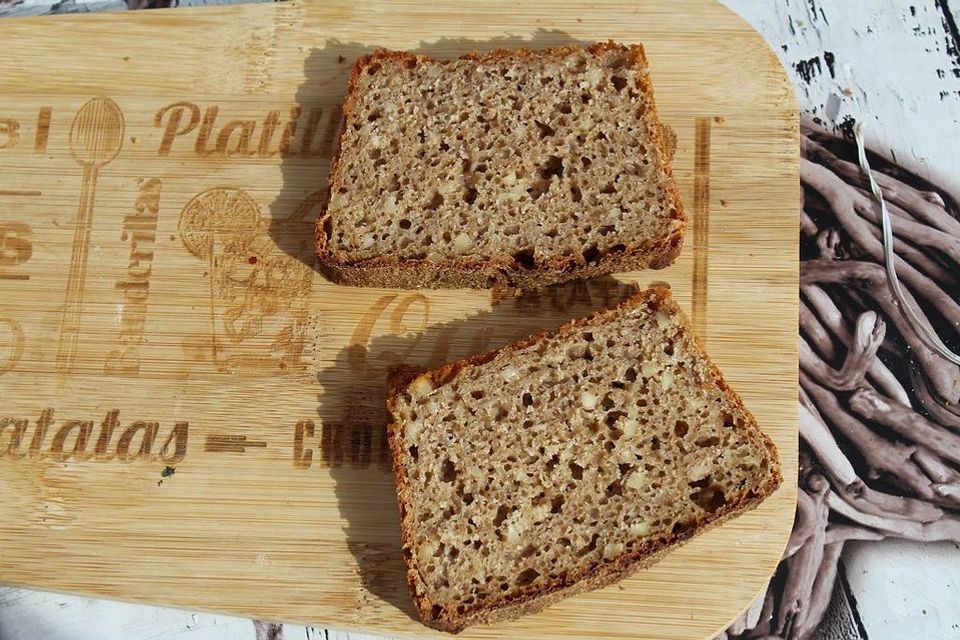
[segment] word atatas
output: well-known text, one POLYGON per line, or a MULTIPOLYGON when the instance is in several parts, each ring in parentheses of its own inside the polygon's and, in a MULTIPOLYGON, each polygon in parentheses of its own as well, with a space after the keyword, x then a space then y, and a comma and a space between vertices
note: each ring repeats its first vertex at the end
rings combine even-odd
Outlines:
POLYGON ((32 425, 28 418, 0 417, 0 458, 47 460, 61 462, 70 460, 104 462, 116 459, 122 462, 145 461, 158 461, 171 465, 183 460, 187 451, 189 422, 177 422, 166 434, 162 434, 159 422, 136 420, 123 427, 119 421, 120 409, 110 409, 99 425, 99 431, 95 433, 94 420, 65 420, 55 426, 55 410, 43 409, 32 425))

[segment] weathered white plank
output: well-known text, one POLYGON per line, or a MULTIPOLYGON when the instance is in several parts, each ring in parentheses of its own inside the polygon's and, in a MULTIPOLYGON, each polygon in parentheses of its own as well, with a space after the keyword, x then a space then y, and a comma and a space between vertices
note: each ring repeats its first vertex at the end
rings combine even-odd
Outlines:
POLYGON ((851 590, 857 597, 857 605, 861 620, 871 640, 889 640, 909 638, 943 639, 960 637, 960 555, 957 544, 950 542, 928 543, 915 543, 899 540, 886 540, 878 543, 851 543, 844 553, 844 561, 851 590))
POLYGON ((960 194, 960 177, 956 170, 960 157, 960 43, 954 29, 960 9, 934 0, 785 0, 759 3, 754 0, 722 0, 727 6, 740 14, 765 37, 794 81, 801 108, 831 129, 865 113, 867 145, 893 160, 949 189, 955 198, 960 194))

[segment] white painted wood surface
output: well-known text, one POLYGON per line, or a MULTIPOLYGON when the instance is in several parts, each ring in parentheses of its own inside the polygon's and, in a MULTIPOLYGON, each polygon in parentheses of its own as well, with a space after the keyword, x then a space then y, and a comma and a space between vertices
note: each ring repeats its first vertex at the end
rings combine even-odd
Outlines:
POLYGON ((919 638, 930 640, 946 640, 960 638, 960 548, 955 542, 917 544, 899 540, 886 540, 879 543, 851 543, 845 551, 844 561, 851 592, 855 595, 860 616, 868 637, 872 640, 919 638))
MULTIPOLYGON (((794 80, 802 110, 831 128, 866 111, 869 145, 960 195, 960 56, 950 28, 960 22, 960 7, 936 0, 723 0, 731 9, 741 14, 766 37, 794 80)), ((898 640, 909 637, 960 638, 960 557, 955 544, 919 545, 892 541, 883 543, 851 545, 844 557, 849 581, 871 640, 898 640)), ((0 640, 30 640, 47 637, 54 640, 201 639, 254 639, 257 633, 249 620, 0 587, 0 640)), ((283 638, 320 638, 364 640, 367 636, 284 625, 283 638)))
POLYGON ((956 171, 960 155, 960 56, 947 16, 951 16, 953 26, 960 22, 960 3, 936 0, 720 0, 742 16, 766 38, 793 80, 802 111, 825 122, 828 127, 865 114, 867 146, 949 190, 955 199, 960 192, 960 174, 956 171), (826 57, 831 53, 833 72, 826 57))

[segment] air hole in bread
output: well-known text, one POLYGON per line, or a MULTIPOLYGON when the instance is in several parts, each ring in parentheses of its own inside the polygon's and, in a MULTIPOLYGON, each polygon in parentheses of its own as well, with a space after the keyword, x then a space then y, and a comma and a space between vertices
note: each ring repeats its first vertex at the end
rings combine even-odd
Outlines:
POLYGON ((726 498, 723 490, 719 487, 715 485, 710 485, 691 493, 690 498, 693 502, 705 510, 712 513, 716 511, 726 503, 726 498))
POLYGON ((577 554, 582 557, 593 551, 597 548, 597 543, 599 539, 599 534, 594 533, 591 538, 588 544, 578 550, 577 554))
POLYGON ((585 263, 590 264, 594 263, 600 257, 600 252, 596 245, 592 245, 582 252, 582 256, 585 263))
POLYGON ((564 171, 564 166, 562 158, 555 156, 549 156, 547 160, 541 165, 538 171, 541 178, 548 181, 554 177, 562 178, 564 171))
POLYGON ((704 488, 711 485, 712 482, 711 475, 708 475, 702 478, 689 482, 688 486, 695 488, 704 488))
POLYGON ((617 404, 609 394, 606 394, 601 402, 601 406, 604 411, 610 411, 617 404))
POLYGON ((526 586, 534 582, 540 575, 535 569, 529 568, 519 574, 516 579, 516 584, 519 586, 526 586))
POLYGON ((686 421, 682 420, 676 420, 674 427, 674 432, 677 437, 684 437, 689 431, 689 425, 686 421))
POLYGON ((576 480, 579 480, 583 478, 583 473, 584 469, 580 465, 573 461, 572 461, 567 464, 572 478, 576 480))
POLYGON ((555 454, 547 461, 546 466, 548 471, 553 471, 559 463, 560 459, 558 454, 555 454))
POLYGON ((714 435, 703 437, 697 439, 695 443, 698 447, 705 448, 715 447, 720 443, 720 439, 714 435))
POLYGON ((435 210, 441 206, 444 202, 444 198, 440 193, 435 191, 432 195, 430 199, 424 206, 424 210, 435 210))
POLYGON ((555 135, 555 130, 548 125, 538 120, 534 120, 536 126, 537 126, 539 134, 539 138, 542 139, 555 135))
POLYGON ((622 411, 610 411, 607 415, 605 419, 606 424, 610 427, 614 427, 619 420, 626 417, 628 415, 622 411))
POLYGON ((443 461, 441 468, 441 482, 450 483, 456 479, 457 475, 456 467, 452 460, 448 458, 443 461))
POLYGON ((628 64, 629 58, 627 54, 623 53, 619 54, 608 60, 606 66, 611 69, 616 70, 624 67, 628 64))
POLYGON ((617 92, 621 91, 625 87, 627 83, 626 78, 619 76, 614 75, 611 79, 613 85, 617 92))
POLYGON ((536 261, 533 249, 528 248, 514 253, 513 258, 516 264, 523 269, 532 269, 536 268, 536 261))
MULTIPOLYGON (((570 189, 573 202, 578 203, 582 201, 582 193, 580 189, 577 185, 572 185, 570 189)), ((550 237, 555 237, 554 235, 550 237)), ((556 234, 556 231, 553 232, 556 234)))
POLYGON ((556 495, 551 501, 551 514, 558 514, 562 512, 563 506, 565 500, 562 495, 556 495))

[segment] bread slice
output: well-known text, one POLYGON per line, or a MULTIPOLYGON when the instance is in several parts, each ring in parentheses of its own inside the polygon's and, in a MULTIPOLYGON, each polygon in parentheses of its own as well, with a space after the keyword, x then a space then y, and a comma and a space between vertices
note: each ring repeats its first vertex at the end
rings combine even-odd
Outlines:
POLYGON ((568 595, 604 586, 656 561, 663 553, 725 519, 753 507, 776 490, 782 480, 776 449, 707 355, 667 290, 649 289, 618 306, 507 347, 422 374, 393 373, 388 391, 389 437, 396 482, 409 587, 423 622, 453 633, 473 624, 508 619, 539 610, 568 595))
POLYGON ((686 221, 671 171, 672 137, 659 121, 643 47, 603 43, 586 49, 568 47, 541 51, 519 50, 467 55, 456 61, 441 61, 404 52, 378 51, 356 61, 344 108, 345 122, 329 175, 329 197, 317 227, 317 249, 321 270, 336 282, 352 285, 402 287, 534 288, 557 282, 620 271, 669 266, 680 251, 686 221))

